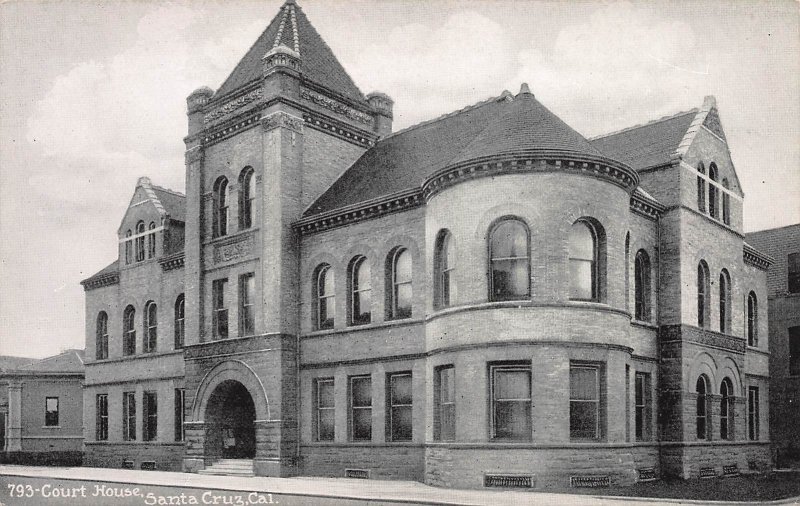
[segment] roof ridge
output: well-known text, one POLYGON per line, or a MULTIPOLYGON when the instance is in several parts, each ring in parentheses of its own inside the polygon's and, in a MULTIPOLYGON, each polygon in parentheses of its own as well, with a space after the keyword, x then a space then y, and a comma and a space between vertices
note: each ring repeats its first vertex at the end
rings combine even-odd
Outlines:
POLYGON ((155 185, 151 183, 151 187, 154 189, 163 191, 167 193, 173 194, 173 195, 185 198, 185 194, 182 193, 175 190, 174 190, 156 185, 155 185))
POLYGON ((443 114, 437 117, 414 124, 392 133, 380 139, 382 141, 393 137, 402 133, 434 123, 457 115, 466 112, 477 109, 492 102, 498 102, 502 99, 505 100, 507 96, 507 90, 505 90, 501 95, 494 97, 490 97, 471 105, 466 106, 460 109, 443 114))
POLYGON ((619 134, 640 128, 652 125, 689 114, 695 114, 700 110, 696 108, 694 108, 684 111, 682 111, 653 120, 614 131, 587 138, 588 141, 593 141, 619 134))

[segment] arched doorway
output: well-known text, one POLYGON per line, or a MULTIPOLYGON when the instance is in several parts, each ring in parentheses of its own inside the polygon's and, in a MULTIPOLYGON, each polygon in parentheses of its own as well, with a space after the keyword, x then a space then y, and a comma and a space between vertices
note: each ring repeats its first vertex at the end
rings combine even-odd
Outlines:
POLYGON ((205 418, 206 437, 205 442, 205 453, 207 457, 216 458, 245 459, 251 459, 255 457, 255 429, 256 411, 253 399, 245 386, 236 380, 225 380, 218 384, 209 397, 206 407, 205 418))

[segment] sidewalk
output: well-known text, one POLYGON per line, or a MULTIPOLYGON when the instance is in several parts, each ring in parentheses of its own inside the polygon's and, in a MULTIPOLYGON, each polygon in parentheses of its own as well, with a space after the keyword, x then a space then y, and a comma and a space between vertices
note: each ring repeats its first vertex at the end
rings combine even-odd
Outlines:
MULTIPOLYGON (((324 499, 336 499, 375 504, 422 504, 475 506, 484 505, 550 505, 573 504, 602 505, 639 503, 656 504, 707 504, 707 502, 658 499, 612 497, 534 492, 480 490, 456 490, 431 487, 418 482, 309 477, 283 478, 215 476, 170 472, 161 472, 83 467, 67 468, 19 466, 0 466, 0 482, 9 482, 10 477, 69 480, 149 486, 225 491, 270 493, 275 495, 292 497, 294 503, 314 504, 324 499)), ((777 501, 769 504, 798 504, 790 499, 783 501, 777 501)), ((76 500, 75 504, 93 504, 76 500)))

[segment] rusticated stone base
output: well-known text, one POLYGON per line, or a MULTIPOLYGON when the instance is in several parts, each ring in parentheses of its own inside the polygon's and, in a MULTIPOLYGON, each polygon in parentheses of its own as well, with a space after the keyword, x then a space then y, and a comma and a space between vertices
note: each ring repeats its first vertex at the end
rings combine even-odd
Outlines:
POLYGON ((184 447, 183 443, 155 443, 133 442, 111 442, 107 443, 93 442, 86 442, 83 462, 83 466, 92 467, 123 468, 126 462, 131 463, 133 469, 140 469, 142 462, 155 462, 155 469, 166 471, 181 471, 183 467, 184 447))

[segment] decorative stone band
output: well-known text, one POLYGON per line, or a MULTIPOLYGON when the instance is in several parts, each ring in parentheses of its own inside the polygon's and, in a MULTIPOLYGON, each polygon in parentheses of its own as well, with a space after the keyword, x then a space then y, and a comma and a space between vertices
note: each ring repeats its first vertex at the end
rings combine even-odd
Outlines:
POLYGON ((159 261, 159 265, 160 264, 163 271, 168 271, 176 269, 183 268, 185 263, 185 255, 183 251, 181 251, 162 258, 159 261))
POLYGON ((745 339, 689 325, 681 324, 676 325, 665 325, 660 328, 660 341, 662 344, 674 342, 686 341, 716 348, 723 349, 735 353, 744 354, 746 349, 746 341, 745 339))
POLYGON ((242 95, 227 101, 219 106, 212 109, 207 113, 205 115, 203 120, 205 124, 207 124, 222 118, 228 116, 237 110, 253 102, 262 98, 263 94, 263 88, 259 87, 252 90, 242 95))
POLYGON ((254 235, 251 233, 244 235, 239 235, 227 240, 214 244, 213 255, 214 263, 217 264, 236 260, 251 255, 254 249, 254 235))
POLYGON ((764 271, 768 270, 769 266, 774 262, 772 258, 766 255, 761 253, 745 242, 743 248, 743 259, 745 264, 752 266, 764 271))
POLYGON ((366 135, 356 129, 340 124, 336 124, 321 117, 307 113, 302 116, 307 126, 315 129, 335 136, 341 139, 362 147, 370 147, 375 144, 374 137, 366 135))
POLYGON ((253 115, 241 118, 241 120, 217 130, 203 137, 203 144, 206 145, 213 144, 230 137, 241 130, 256 126, 261 118, 261 113, 255 113, 253 115))
POLYGON ((80 282, 83 286, 85 291, 88 291, 107 286, 114 285, 119 283, 119 272, 112 272, 89 278, 80 282))
POLYGON ((303 119, 281 111, 280 111, 261 118, 261 122, 262 128, 266 131, 281 127, 286 128, 301 133, 303 132, 303 119))
POLYGON ((630 209, 634 212, 652 220, 656 220, 664 211, 665 207, 653 200, 651 200, 640 194, 634 192, 631 197, 630 202, 630 209))
POLYGON ((338 101, 334 100, 314 91, 303 88, 300 94, 301 98, 314 103, 322 107, 344 116, 352 120, 360 122, 369 125, 373 124, 373 119, 370 115, 357 110, 338 101))
POLYGON ((585 175, 609 181, 632 193, 640 179, 634 170, 618 162, 606 159, 589 157, 567 152, 543 150, 537 150, 508 154, 497 157, 473 160, 437 171, 424 182, 422 188, 424 197, 427 201, 439 192, 460 182, 483 177, 492 177, 496 175, 537 172, 566 172, 585 175))
POLYGON ((297 221, 292 225, 302 236, 350 224, 357 221, 373 218, 396 212, 403 211, 423 205, 422 195, 419 189, 410 189, 390 195, 317 215, 310 216, 297 221))

